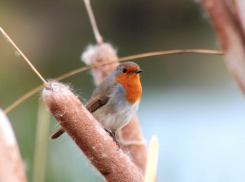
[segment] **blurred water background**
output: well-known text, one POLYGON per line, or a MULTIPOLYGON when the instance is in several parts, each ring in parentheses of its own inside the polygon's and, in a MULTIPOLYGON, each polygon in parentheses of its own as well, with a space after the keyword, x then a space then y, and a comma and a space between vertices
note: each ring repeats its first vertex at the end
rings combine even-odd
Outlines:
MULTIPOLYGON (((142 130, 147 141, 154 135, 158 137, 160 145, 160 152, 157 177, 159 182, 245 182, 245 111, 245 101, 243 95, 227 70, 221 56, 198 54, 182 54, 135 60, 144 71, 141 75, 143 94, 138 116, 142 130)), ((169 1, 153 0, 115 1, 111 0, 101 1, 93 0, 92 7, 101 33, 105 42, 110 42, 118 51, 119 57, 148 52, 176 49, 220 49, 211 26, 199 3, 192 0, 175 0, 169 1)), ((95 42, 87 13, 82 0, 73 0, 69 1, 61 0, 50 1, 12 0, 0 0, 0 24, 45 78, 54 78, 65 73, 84 66, 80 59, 81 52, 90 44, 95 44, 95 42)), ((87 160, 70 138, 66 135, 55 141, 49 141, 46 174, 46 182, 89 181, 103 181, 98 172, 89 165, 87 160)), ((41 84, 39 79, 15 52, 11 45, 5 41, 4 37, 0 35, 0 107, 5 108, 28 91, 41 84)), ((32 181, 33 165, 38 101, 40 97, 40 93, 29 99, 15 109, 8 115, 13 125, 23 158, 29 181, 32 181)), ((90 72, 84 72, 62 81, 72 85, 76 93, 80 95, 82 102, 86 103, 95 87, 90 72)), ((50 134, 58 128, 57 122, 52 118, 51 123, 50 134)))

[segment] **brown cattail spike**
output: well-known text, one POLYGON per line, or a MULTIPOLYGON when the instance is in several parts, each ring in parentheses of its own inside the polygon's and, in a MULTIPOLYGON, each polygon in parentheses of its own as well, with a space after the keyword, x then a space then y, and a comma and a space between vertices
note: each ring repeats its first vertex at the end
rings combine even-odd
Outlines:
POLYGON ((123 150, 118 150, 118 146, 114 143, 112 139, 100 124, 73 93, 64 85, 56 82, 50 82, 50 89, 43 89, 43 99, 48 108, 53 115, 62 127, 67 133, 74 141, 87 157, 90 160, 91 164, 95 166, 108 182, 120 181, 123 182, 130 182, 135 181, 139 182, 143 181, 143 177, 137 168, 131 161, 122 151, 123 150))
POLYGON ((0 181, 3 182, 27 182, 27 178, 26 178, 22 161, 19 150, 14 133, 12 129, 11 124, 7 117, 3 111, 4 110, 0 109, 0 181))

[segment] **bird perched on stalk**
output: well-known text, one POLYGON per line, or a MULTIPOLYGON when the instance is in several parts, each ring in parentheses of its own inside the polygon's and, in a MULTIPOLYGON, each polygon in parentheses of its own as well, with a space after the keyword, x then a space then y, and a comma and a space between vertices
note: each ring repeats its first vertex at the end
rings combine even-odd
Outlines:
MULTIPOLYGON (((120 145, 115 135, 118 130, 119 130, 129 123, 132 118, 136 113, 138 109, 142 94, 142 90, 139 73, 143 71, 136 63, 130 62, 125 62, 116 67, 116 69, 106 78, 103 81, 95 90, 85 106, 92 114, 102 125, 104 128, 110 135, 119 147, 120 149, 120 145)), ((59 128, 55 133, 50 136, 50 139, 55 139, 65 132, 64 128, 59 128)))

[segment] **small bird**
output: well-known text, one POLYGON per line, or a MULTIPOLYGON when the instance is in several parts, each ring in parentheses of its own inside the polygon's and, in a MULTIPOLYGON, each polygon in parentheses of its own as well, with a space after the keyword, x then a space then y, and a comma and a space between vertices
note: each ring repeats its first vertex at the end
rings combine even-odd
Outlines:
MULTIPOLYGON (((95 90, 85 106, 92 114, 102 125, 104 128, 110 135, 119 147, 120 150, 120 145, 115 135, 118 130, 119 130, 129 123, 132 118, 136 113, 138 109, 142 94, 142 90, 139 73, 143 71, 136 63, 130 62, 126 62, 120 64, 109 76, 105 78, 102 82, 95 90)), ((59 128, 55 133, 50 136, 50 139, 55 139, 65 132, 64 128, 59 128)))

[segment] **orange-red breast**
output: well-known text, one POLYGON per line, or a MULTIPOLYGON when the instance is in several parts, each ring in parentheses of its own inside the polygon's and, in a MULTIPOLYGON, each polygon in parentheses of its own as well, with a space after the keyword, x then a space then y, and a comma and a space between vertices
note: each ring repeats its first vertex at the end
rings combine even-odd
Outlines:
MULTIPOLYGON (((136 63, 130 62, 126 62, 119 65, 95 90, 91 97, 87 102, 86 107, 93 115, 103 126, 107 132, 111 135, 116 143, 120 146, 115 136, 116 131, 117 131, 129 123, 129 122, 135 114, 137 112, 141 98, 142 90, 139 73, 143 71, 136 63)), ((66 131, 62 128, 59 128, 54 134, 50 136, 50 139, 54 139, 58 137, 66 131)))

